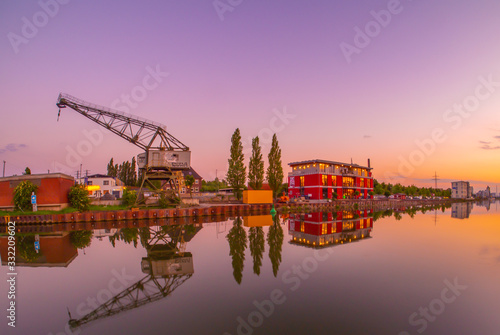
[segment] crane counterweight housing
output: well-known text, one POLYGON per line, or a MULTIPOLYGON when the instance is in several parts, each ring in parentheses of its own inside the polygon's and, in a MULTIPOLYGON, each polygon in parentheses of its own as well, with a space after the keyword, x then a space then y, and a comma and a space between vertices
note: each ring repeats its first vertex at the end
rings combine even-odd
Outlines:
POLYGON ((190 151, 157 150, 151 150, 147 153, 142 153, 137 156, 137 164, 140 169, 145 169, 149 164, 149 167, 159 170, 160 169, 164 169, 181 170, 190 168, 190 151))

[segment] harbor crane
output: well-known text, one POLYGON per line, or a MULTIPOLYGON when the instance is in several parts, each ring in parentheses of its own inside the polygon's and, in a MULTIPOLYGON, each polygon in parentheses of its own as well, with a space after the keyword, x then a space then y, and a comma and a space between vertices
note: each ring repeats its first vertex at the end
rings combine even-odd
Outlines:
POLYGON ((190 161, 191 153, 188 147, 168 132, 165 125, 136 116, 86 102, 67 94, 61 93, 56 104, 59 108, 58 120, 62 108, 68 107, 145 151, 137 156, 137 164, 142 177, 141 186, 138 195, 138 203, 145 202, 145 198, 143 194, 146 185, 156 194, 162 193, 162 187, 169 183, 171 190, 176 190, 176 181, 179 176, 179 172, 190 168, 190 161), (151 181, 158 180, 162 184, 159 188, 151 181))
POLYGON ((143 257, 141 263, 141 270, 146 276, 99 306, 87 314, 77 319, 72 318, 68 308, 69 324, 72 329, 78 328, 94 321, 110 317, 117 314, 138 308, 170 296, 173 292, 194 274, 193 255, 189 252, 184 251, 186 244, 202 229, 201 225, 193 226, 190 232, 185 225, 175 225, 171 226, 158 226, 142 228, 146 231, 140 233, 144 237, 144 242, 141 236, 141 241, 146 249, 148 257, 143 257))

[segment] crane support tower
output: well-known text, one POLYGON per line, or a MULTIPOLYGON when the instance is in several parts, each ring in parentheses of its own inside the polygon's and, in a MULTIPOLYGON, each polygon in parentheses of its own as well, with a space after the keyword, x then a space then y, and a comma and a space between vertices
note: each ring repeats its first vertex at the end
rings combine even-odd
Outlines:
POLYGON ((56 106, 60 109, 68 107, 131 143, 145 151, 137 156, 137 161, 140 174, 142 178, 141 185, 137 199, 136 204, 145 202, 144 192, 147 185, 153 193, 159 195, 164 192, 162 187, 168 183, 178 196, 178 191, 175 182, 179 175, 179 171, 189 169, 191 153, 188 147, 176 138, 166 131, 166 126, 143 118, 89 103, 67 94, 60 93, 56 106), (151 181, 158 180, 162 184, 159 188, 151 181))

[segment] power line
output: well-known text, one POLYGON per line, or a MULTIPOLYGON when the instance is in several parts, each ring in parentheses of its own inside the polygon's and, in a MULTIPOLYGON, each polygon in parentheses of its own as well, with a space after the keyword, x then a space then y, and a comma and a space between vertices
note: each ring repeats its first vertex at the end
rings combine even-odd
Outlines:
POLYGON ((437 181, 441 179, 438 179, 437 172, 435 172, 435 176, 434 174, 433 178, 435 182, 435 187, 436 191, 438 189, 437 186, 437 181))

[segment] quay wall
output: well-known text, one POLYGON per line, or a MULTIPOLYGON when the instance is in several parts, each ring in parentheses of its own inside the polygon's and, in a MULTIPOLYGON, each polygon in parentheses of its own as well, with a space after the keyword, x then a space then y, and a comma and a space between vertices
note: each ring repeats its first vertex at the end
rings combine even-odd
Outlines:
MULTIPOLYGON (((216 205, 208 207, 199 207, 164 209, 148 209, 128 210, 79 212, 60 214, 5 216, 0 217, 0 226, 5 226, 10 221, 15 221, 17 225, 30 224, 46 224, 92 222, 121 221, 124 220, 145 220, 169 218, 176 219, 187 217, 198 217, 224 215, 228 216, 243 215, 249 215, 259 213, 264 213, 268 214, 273 205, 271 204, 231 204, 229 205, 216 205)), ((323 202, 311 203, 301 203, 275 204, 276 208, 278 212, 296 211, 325 211, 346 210, 355 209, 364 210, 370 209, 375 211, 389 209, 404 209, 410 207, 417 207, 450 204, 452 203, 451 199, 437 200, 394 200, 341 200, 330 203, 323 202)))

